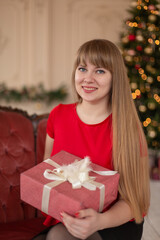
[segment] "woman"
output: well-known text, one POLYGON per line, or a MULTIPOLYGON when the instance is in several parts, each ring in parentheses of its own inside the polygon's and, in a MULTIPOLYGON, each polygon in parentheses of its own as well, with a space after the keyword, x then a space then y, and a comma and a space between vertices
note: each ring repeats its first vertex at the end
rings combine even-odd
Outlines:
POLYGON ((51 226, 46 238, 47 240, 76 239, 88 239, 129 240, 140 240, 142 235, 143 227, 143 216, 148 212, 150 196, 149 189, 149 175, 147 145, 140 121, 137 114, 132 98, 128 79, 122 56, 119 50, 112 42, 102 39, 95 39, 85 43, 79 48, 72 75, 73 85, 78 98, 78 102, 66 105, 60 105, 53 109, 48 120, 47 131, 45 154, 45 159, 53 155, 61 150, 67 151, 80 157, 89 156, 94 163, 101 165, 112 170, 118 171, 120 175, 119 190, 119 196, 115 204, 108 210, 103 213, 98 213, 91 209, 85 209, 78 212, 72 217, 65 213, 61 213, 63 223, 59 223, 55 225, 54 220, 48 216, 44 222, 51 226))

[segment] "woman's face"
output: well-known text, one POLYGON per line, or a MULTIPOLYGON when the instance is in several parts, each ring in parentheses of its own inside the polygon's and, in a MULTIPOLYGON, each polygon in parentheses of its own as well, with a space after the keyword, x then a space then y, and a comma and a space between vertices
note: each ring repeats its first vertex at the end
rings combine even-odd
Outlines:
POLYGON ((110 98, 110 94, 112 83, 112 77, 111 73, 107 69, 95 66, 88 61, 86 61, 86 65, 81 64, 76 68, 75 75, 75 87, 77 92, 80 96, 82 99, 82 101, 85 101, 94 103, 98 103, 104 101, 106 104, 106 100, 110 98))

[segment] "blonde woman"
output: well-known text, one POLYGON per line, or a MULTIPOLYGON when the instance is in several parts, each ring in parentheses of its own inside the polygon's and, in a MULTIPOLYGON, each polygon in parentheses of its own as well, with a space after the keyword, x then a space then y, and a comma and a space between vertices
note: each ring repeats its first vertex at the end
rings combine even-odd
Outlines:
POLYGON ((102 39, 95 39, 85 43, 79 48, 74 66, 72 77, 73 84, 77 97, 77 102, 72 104, 65 105, 61 104, 54 108, 51 112, 48 120, 46 141, 45 158, 55 154, 61 150, 65 150, 82 158, 87 155, 95 163, 103 166, 112 170, 116 170, 120 173, 119 194, 117 201, 106 211, 102 213, 98 213, 92 209, 84 209, 75 214, 74 218, 65 213, 61 213, 63 223, 59 223, 55 225, 55 220, 47 216, 45 223, 51 226, 47 235, 41 235, 42 239, 53 240, 73 240, 77 239, 98 240, 106 239, 111 240, 140 240, 143 232, 143 216, 147 214, 149 206, 150 197, 149 186, 149 175, 147 145, 140 121, 137 114, 132 98, 128 79, 122 56, 118 49, 112 42, 102 39))

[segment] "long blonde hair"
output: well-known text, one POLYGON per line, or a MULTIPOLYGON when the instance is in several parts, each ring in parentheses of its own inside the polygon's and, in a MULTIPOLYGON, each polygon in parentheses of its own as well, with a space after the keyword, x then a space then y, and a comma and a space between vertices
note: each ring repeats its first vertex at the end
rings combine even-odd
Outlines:
MULTIPOLYGON (((114 169, 120 173, 119 190, 120 195, 130 206, 136 222, 139 223, 143 220, 143 214, 147 214, 149 206, 150 200, 149 177, 149 164, 147 146, 146 140, 143 131, 132 97, 126 70, 122 56, 118 48, 110 41, 103 39, 95 39, 85 43, 79 48, 73 70, 72 77, 73 87, 75 84, 75 73, 76 69, 80 63, 86 64, 86 59, 95 66, 106 68, 112 73, 112 87, 110 95, 110 102, 112 109, 112 120, 113 142, 113 163, 114 169)), ((77 94, 78 100, 81 101, 81 97, 77 94)))

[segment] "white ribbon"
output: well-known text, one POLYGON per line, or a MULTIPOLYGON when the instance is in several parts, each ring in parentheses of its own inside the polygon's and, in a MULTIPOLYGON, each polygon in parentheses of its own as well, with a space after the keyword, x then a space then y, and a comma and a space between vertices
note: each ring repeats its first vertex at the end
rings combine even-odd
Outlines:
POLYGON ((70 182, 72 184, 72 188, 75 189, 81 188, 82 186, 92 191, 96 190, 97 186, 100 190, 100 200, 99 211, 100 213, 103 209, 105 197, 105 188, 104 184, 98 183, 94 181, 96 177, 93 177, 89 176, 89 172, 91 171, 97 174, 105 176, 113 175, 117 173, 117 171, 95 171, 89 166, 91 162, 90 161, 89 157, 85 157, 85 158, 79 161, 77 160, 71 164, 61 166, 52 160, 50 159, 45 160, 43 161, 51 165, 56 168, 54 170, 46 169, 44 173, 44 177, 50 180, 54 180, 55 181, 44 185, 42 200, 42 211, 48 214, 48 209, 50 192, 51 188, 52 188, 66 181, 70 182))

